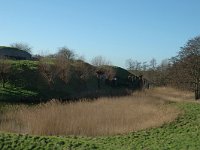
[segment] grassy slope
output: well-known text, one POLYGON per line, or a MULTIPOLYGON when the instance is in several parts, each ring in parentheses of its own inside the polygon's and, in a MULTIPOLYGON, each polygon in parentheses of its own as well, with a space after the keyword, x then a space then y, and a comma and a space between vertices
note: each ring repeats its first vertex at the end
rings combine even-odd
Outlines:
POLYGON ((17 99, 24 98, 28 98, 36 96, 37 94, 36 92, 28 90, 21 88, 12 87, 9 85, 8 84, 6 88, 4 88, 0 87, 0 100, 7 100, 7 102, 14 102, 16 98, 17 99))
POLYGON ((51 150, 60 149, 125 149, 123 150, 130 149, 190 149, 200 149, 200 137, 199 139, 200 133, 200 105, 193 103, 183 103, 181 104, 179 103, 174 105, 176 105, 186 112, 185 114, 179 117, 175 122, 168 124, 162 126, 162 127, 128 134, 108 137, 99 137, 95 138, 77 137, 72 136, 66 137, 42 137, 23 135, 3 133, 0 134, 0 149, 6 149, 4 150, 13 149, 53 149, 51 150))
MULTIPOLYGON (((22 87, 16 87, 13 85, 9 83, 6 83, 6 88, 2 88, 1 82, 0 84, 0 100, 5 100, 11 102, 11 101, 13 102, 16 100, 14 99, 28 98, 32 97, 37 96, 38 93, 35 91, 26 89, 22 87)), ((11 76, 20 76, 18 83, 22 82, 21 79, 24 78, 21 73, 25 70, 25 68, 29 69, 29 74, 25 75, 28 77, 26 78, 30 78, 30 75, 32 75, 32 71, 35 71, 37 68, 38 62, 34 61, 24 60, 17 61, 13 60, 10 60, 10 62, 12 65, 11 76)))

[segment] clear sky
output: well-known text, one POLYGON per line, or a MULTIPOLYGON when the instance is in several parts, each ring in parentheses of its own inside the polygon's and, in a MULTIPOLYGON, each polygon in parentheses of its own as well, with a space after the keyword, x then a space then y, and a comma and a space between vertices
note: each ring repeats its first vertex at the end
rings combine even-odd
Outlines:
POLYGON ((0 0, 0 45, 8 46, 10 43, 19 42, 24 42, 30 44, 33 48, 33 54, 55 53, 59 47, 65 46, 74 50, 77 54, 82 55, 89 61, 95 56, 100 55, 105 57, 111 61, 113 65, 125 67, 125 61, 130 58, 140 61, 148 61, 152 58, 155 58, 159 61, 176 55, 179 50, 187 41, 200 33, 200 0, 0 0))

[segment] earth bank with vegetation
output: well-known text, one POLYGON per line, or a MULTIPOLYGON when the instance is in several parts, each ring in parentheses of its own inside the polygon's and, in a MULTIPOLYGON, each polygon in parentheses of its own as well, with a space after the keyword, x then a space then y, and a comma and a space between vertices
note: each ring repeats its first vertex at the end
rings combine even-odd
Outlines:
MULTIPOLYGON (((98 86, 96 74, 96 70, 98 70, 98 67, 93 66, 82 61, 70 61, 68 68, 69 70, 64 74, 68 76, 62 78, 61 74, 52 74, 56 71, 53 67, 54 59, 49 59, 50 62, 45 63, 40 61, 24 60, 6 60, 10 65, 10 71, 6 74, 5 79, 6 77, 5 87, 0 86, 0 100, 7 102, 24 102, 24 103, 45 101, 53 98, 62 99, 70 99, 89 98, 93 98, 101 96, 124 95, 128 94, 126 88, 127 87, 120 87, 114 88, 105 84, 102 80, 101 83, 101 87, 99 90, 98 86), (46 70, 41 70, 41 66, 45 67, 46 70)), ((108 74, 114 73, 115 75, 119 77, 122 82, 127 80, 127 78, 131 73, 124 69, 117 67, 105 66, 106 70, 108 70, 108 74)))

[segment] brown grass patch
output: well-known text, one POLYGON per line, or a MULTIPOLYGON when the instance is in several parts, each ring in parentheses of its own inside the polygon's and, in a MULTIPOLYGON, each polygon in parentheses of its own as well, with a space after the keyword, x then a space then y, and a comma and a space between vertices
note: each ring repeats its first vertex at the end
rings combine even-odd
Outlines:
POLYGON ((95 136, 112 135, 126 133, 143 129, 159 126, 163 124, 174 120, 180 112, 169 104, 166 100, 161 100, 163 99, 155 94, 159 94, 163 92, 163 90, 153 89, 142 93, 138 92, 134 93, 132 96, 111 98, 101 98, 97 100, 92 102, 86 101, 82 101, 74 103, 61 103, 55 100, 53 100, 45 104, 41 104, 33 107, 29 107, 24 105, 12 110, 7 112, 1 117, 0 130, 12 132, 33 134, 40 135, 72 135, 95 136))

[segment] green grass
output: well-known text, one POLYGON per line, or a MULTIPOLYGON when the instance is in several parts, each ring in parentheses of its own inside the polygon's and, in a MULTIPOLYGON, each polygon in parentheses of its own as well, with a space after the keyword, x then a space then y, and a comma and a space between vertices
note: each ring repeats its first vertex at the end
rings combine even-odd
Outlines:
POLYGON ((180 103, 178 104, 172 104, 177 106, 181 109, 185 111, 184 115, 182 115, 176 120, 172 123, 163 125, 162 127, 141 131, 123 135, 112 136, 108 137, 98 137, 94 138, 86 137, 77 137, 73 136, 61 137, 50 137, 34 136, 14 134, 4 133, 0 133, 0 149, 4 150, 15 149, 41 149, 39 150, 46 149, 58 150, 62 149, 66 150, 67 149, 77 149, 84 150, 92 149, 90 150, 99 149, 111 149, 115 150, 118 149, 123 150, 143 149, 148 150, 161 149, 165 150, 170 149, 182 149, 180 150, 189 149, 195 150, 200 148, 200 105, 193 103, 180 103))
POLYGON ((6 102, 14 102, 19 99, 24 99, 34 97, 38 95, 39 94, 33 91, 28 90, 18 87, 13 87, 8 84, 6 84, 6 88, 2 88, 1 83, 0 85, 0 100, 6 100, 6 102))
POLYGON ((38 65, 38 61, 24 60, 10 60, 11 63, 13 68, 17 69, 21 69, 23 67, 29 68, 31 70, 36 70, 38 65))

